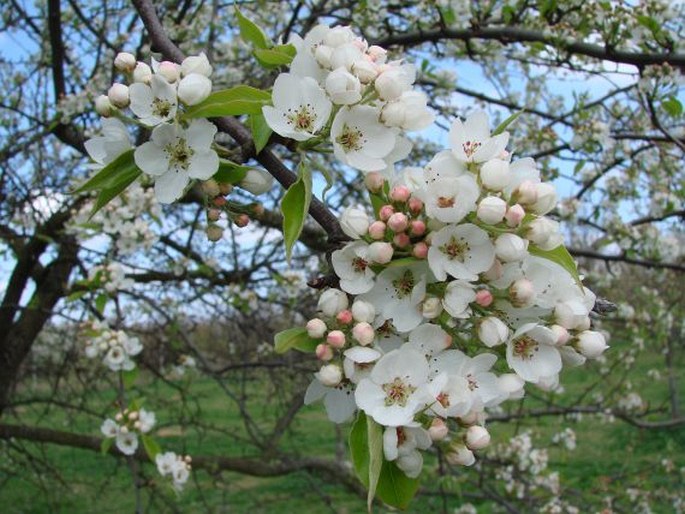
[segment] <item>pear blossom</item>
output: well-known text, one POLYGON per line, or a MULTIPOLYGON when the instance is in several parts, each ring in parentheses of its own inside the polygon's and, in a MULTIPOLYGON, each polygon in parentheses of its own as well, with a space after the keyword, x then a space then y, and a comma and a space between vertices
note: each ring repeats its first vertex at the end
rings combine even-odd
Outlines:
POLYGON ((125 432, 121 430, 117 434, 115 440, 116 447, 125 455, 130 456, 136 453, 139 443, 137 433, 129 431, 125 432))
POLYGON ((238 184, 238 186, 255 195, 260 195, 266 193, 272 189, 274 182, 274 177, 264 169, 258 168, 250 168, 243 179, 238 184))
POLYGON ((343 381, 334 387, 328 387, 323 385, 316 377, 310 384, 306 391, 304 399, 305 405, 309 405, 322 399, 329 419, 333 422, 339 424, 351 419, 357 409, 357 405, 355 402, 354 391, 349 382, 343 381))
POLYGON ((176 114, 177 108, 177 96, 176 87, 168 82, 161 76, 154 74, 150 79, 150 86, 144 83, 136 82, 130 86, 130 108, 133 113, 140 118, 142 123, 149 126, 155 126, 173 120, 176 114))
POLYGON ((359 79, 348 71, 343 67, 339 67, 332 72, 326 77, 325 84, 326 91, 334 104, 339 105, 349 105, 357 103, 361 100, 361 85, 359 79))
POLYGON ((357 105, 350 108, 343 108, 337 114, 331 127, 331 139, 336 158, 352 167, 367 172, 384 170, 388 165, 385 159, 395 147, 397 129, 387 127, 379 122, 379 109, 365 105, 357 105))
POLYGON ((434 233, 431 246, 428 252, 428 262, 433 273, 438 280, 445 280, 448 274, 455 278, 471 281, 476 280, 478 274, 488 270, 494 261, 495 251, 494 247, 485 231, 472 224, 467 223, 456 226, 449 225, 434 233))
POLYGON ((467 174, 468 170, 466 164, 456 158, 450 150, 444 150, 437 153, 425 167, 424 175, 426 183, 430 183, 443 178, 455 178, 459 176, 467 174))
POLYGON ((408 346, 404 346, 399 349, 385 354, 375 365, 369 377, 360 381, 355 392, 356 404, 367 414, 380 424, 391 427, 405 426, 411 423, 415 414, 425 405, 427 398, 428 363, 422 355, 408 346))
POLYGON ((106 118, 102 120, 102 135, 93 137, 85 142, 85 148, 89 155, 96 163, 95 167, 102 167, 116 159, 120 155, 131 148, 130 137, 125 125, 118 118, 106 118))
POLYGON ((349 294, 361 294, 370 290, 374 285, 375 272, 370 268, 369 246, 363 241, 355 241, 346 245, 343 249, 333 252, 332 257, 332 264, 337 276, 340 278, 340 287, 349 294))
POLYGON ((429 414, 444 418, 451 417, 460 417, 466 415, 472 407, 472 399, 469 394, 469 382, 465 377, 445 371, 441 373, 436 377, 431 380, 428 386, 428 390, 433 401, 430 403, 429 414))
POLYGON ((179 99, 185 104, 190 106, 195 105, 203 101, 210 95, 212 88, 212 81, 204 75, 197 73, 190 73, 179 81, 177 94, 179 99))
POLYGON ((346 294, 338 289, 328 289, 323 292, 318 301, 317 310, 321 311, 325 316, 333 318, 340 312, 348 308, 349 302, 346 294))
POLYGON ((363 209, 359 207, 347 207, 342 213, 340 219, 340 224, 341 228, 346 235, 354 239, 358 239, 365 235, 369 229, 369 217, 363 209))
POLYGON ((382 352, 374 348, 356 346, 346 350, 344 353, 345 358, 343 362, 343 368, 345 372, 345 377, 355 384, 364 378, 368 377, 375 362, 382 356, 382 352))
POLYGON ((443 308, 454 318, 462 318, 467 317, 469 310, 469 304, 476 300, 476 292, 474 288, 469 282, 462 280, 453 280, 448 283, 442 301, 443 308))
POLYGON ((405 91, 409 91, 416 78, 416 68, 411 64, 390 64, 376 77, 374 84, 375 88, 380 98, 385 101, 391 101, 400 97, 405 91))
POLYGON ((449 135, 452 152, 457 159, 466 162, 484 162, 500 155, 505 148, 509 139, 509 133, 505 132, 491 137, 490 133, 488 117, 484 111, 477 111, 472 114, 463 122, 458 119, 453 122, 449 135))
POLYGON ((420 474, 423 463, 423 458, 420 450, 427 450, 432 444, 432 440, 427 430, 421 427, 387 427, 384 432, 383 437, 383 448, 385 458, 389 461, 395 461, 398 467, 410 478, 415 478, 420 474))
POLYGON ((210 148, 217 130, 215 126, 205 119, 192 120, 188 128, 184 129, 177 125, 163 124, 159 125, 153 130, 150 140, 137 148, 134 154, 135 162, 142 171, 155 177, 155 197, 162 203, 169 203, 181 197, 190 179, 208 180, 217 170, 219 165, 219 159, 215 151, 210 148))
POLYGON ((210 77, 213 70, 211 65, 209 62, 207 57, 203 51, 199 55, 186 57, 181 64, 181 73, 184 77, 194 73, 202 75, 206 77, 210 77))
POLYGON ((425 204, 426 212, 429 216, 446 223, 458 223, 469 213, 476 209, 476 203, 480 193, 475 179, 469 175, 463 175, 453 178, 440 178, 429 183, 422 189, 416 192, 425 204))
POLYGON ((562 368, 561 356, 558 349, 554 346, 555 340, 554 334, 548 327, 535 323, 528 323, 518 328, 507 343, 506 359, 509 365, 520 377, 529 382, 536 383, 542 379, 556 375, 562 368))
POLYGON ((386 104, 381 110, 380 119, 387 125, 393 127, 398 127, 407 131, 421 130, 432 124, 435 118, 434 114, 427 106, 428 99, 424 93, 417 91, 405 91, 399 98, 386 104))
POLYGON ((299 141, 304 141, 313 137, 320 131, 328 120, 331 112, 332 106, 331 102, 324 91, 315 80, 309 77, 300 77, 294 74, 282 73, 277 78, 274 84, 272 96, 273 100, 273 106, 263 106, 262 111, 269 126, 278 134, 299 141))

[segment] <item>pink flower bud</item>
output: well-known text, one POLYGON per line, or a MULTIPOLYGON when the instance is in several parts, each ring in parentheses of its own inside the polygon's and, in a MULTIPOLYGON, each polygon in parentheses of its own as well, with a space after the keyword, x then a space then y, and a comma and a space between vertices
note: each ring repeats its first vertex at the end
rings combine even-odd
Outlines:
POLYGON ((249 216, 246 214, 239 214, 233 221, 234 223, 237 227, 242 228, 248 225, 249 223, 249 216))
POLYGON ((379 212, 379 216, 382 221, 388 221, 390 217, 394 214, 395 210, 390 204, 382 206, 379 212))
POLYGON ((472 450, 479 450, 488 446, 491 439, 489 432, 484 427, 477 425, 472 425, 467 431, 465 438, 465 442, 468 448, 472 450))
POLYGON ((519 204, 515 204, 508 209, 505 215, 505 219, 508 226, 513 228, 519 226, 525 215, 525 211, 523 207, 519 204))
POLYGON ((328 343, 334 348, 339 349, 344 347, 346 340, 345 335, 342 331, 338 330, 333 330, 328 333, 326 339, 328 343))
POLYGON ((509 292, 510 299, 514 307, 523 307, 529 305, 535 296, 535 291, 532 282, 525 278, 520 278, 511 285, 509 292))
POLYGON ((317 345, 315 352, 318 359, 324 361, 330 361, 333 357, 333 352, 332 348, 328 345, 324 343, 321 343, 317 345))
POLYGON ((426 226, 424 222, 420 220, 412 220, 410 223, 410 236, 422 236, 426 230, 426 226))
POLYGON ((389 196, 392 201, 404 203, 408 200, 411 194, 410 190, 406 186, 400 185, 392 188, 389 196))
POLYGON ((393 238, 393 243, 399 248, 404 248, 410 245, 411 241, 408 235, 404 233, 398 233, 400 234, 396 234, 393 238))
POLYGON ((550 326, 550 328, 554 334, 555 338, 555 343, 557 346, 561 346, 565 345, 568 341, 570 337, 568 330, 560 325, 555 324, 555 325, 550 326))
POLYGON ((108 97, 112 105, 119 108, 124 108, 128 106, 130 102, 129 92, 129 88, 125 85, 120 83, 114 83, 108 91, 108 97))
POLYGON ((394 213, 388 218, 387 223, 388 227, 395 233, 403 232, 407 229, 408 225, 408 220, 407 216, 403 213, 394 213))
POLYGON ((479 306, 483 307, 487 307, 492 304, 494 298, 492 294, 489 290, 485 289, 481 289, 476 292, 476 296, 475 301, 479 306))
POLYGON ((385 180, 381 174, 377 172, 372 172, 367 174, 364 180, 365 185, 368 190, 373 193, 377 193, 381 191, 383 187, 385 180))
POLYGON ((158 69, 158 73, 164 77, 170 84, 177 81, 180 75, 179 65, 169 61, 162 61, 159 65, 158 69))
POLYGON ((384 239, 385 235, 386 228, 386 224, 381 221, 375 221, 368 227, 368 232, 372 239, 377 240, 384 239))
POLYGON ((412 255, 417 258, 420 259, 424 259, 427 257, 428 251, 428 247, 424 242, 420 242, 416 244, 415 244, 412 250, 412 255))
POLYGON ((518 199, 518 203, 525 205, 529 205, 535 203, 537 200, 537 186, 533 181, 527 180, 522 182, 514 192, 514 196, 518 199))
POLYGON ((440 441, 446 438, 448 434, 449 430, 446 424, 443 420, 439 418, 434 418, 428 430, 429 435, 432 441, 440 441))
POLYGON ((213 208, 208 210, 207 215, 208 220, 214 222, 219 220, 221 215, 222 211, 218 209, 213 208))
POLYGON ((346 309, 340 312, 336 315, 336 318, 338 322, 345 325, 351 323, 353 318, 352 313, 351 311, 346 309))
POLYGON ((394 252, 393 248, 391 244, 386 242, 374 242, 369 245, 368 250, 368 255, 370 259, 374 262, 381 264, 386 264, 391 261, 394 252))
POLYGON ((353 338, 363 346, 367 346, 371 344, 375 339, 375 331, 371 325, 367 322, 361 322, 356 324, 353 328, 352 332, 353 338))
POLYGON ((313 318, 307 322, 306 327, 307 332, 309 336, 314 339, 318 339, 323 337, 327 329, 327 327, 324 321, 318 318, 313 318))
POLYGON ((421 212, 424 206, 423 201, 418 198, 414 196, 413 196, 409 199, 408 204, 409 208, 412 213, 417 214, 421 212))

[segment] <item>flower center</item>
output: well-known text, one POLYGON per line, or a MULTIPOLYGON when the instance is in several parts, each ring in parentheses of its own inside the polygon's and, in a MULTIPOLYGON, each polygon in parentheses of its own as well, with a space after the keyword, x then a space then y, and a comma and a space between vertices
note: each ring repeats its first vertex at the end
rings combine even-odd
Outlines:
POLYGON ((481 146, 481 142, 477 142, 467 141, 466 142, 462 144, 462 148, 467 157, 467 158, 471 158, 480 147, 481 146))
POLYGON ((169 117, 171 113, 172 107, 171 103, 167 100, 159 98, 154 98, 152 102, 152 113, 156 116, 165 119, 169 117))
POLYGON ((520 337, 513 341, 513 355, 522 359, 526 360, 531 359, 534 353, 538 351, 540 345, 534 339, 529 336, 524 336, 520 337))
POLYGON ((449 399, 449 394, 442 392, 437 396, 436 400, 441 404, 443 408, 447 408, 451 405, 449 399))
POLYGON ((314 128, 314 124, 316 116, 311 105, 309 104, 300 106, 299 110, 293 112, 293 109, 288 109, 288 113, 285 115, 290 123, 296 131, 313 132, 314 128))
POLYGON ((437 200, 437 204, 439 208, 450 208, 454 206, 455 202, 455 198, 453 197, 446 197, 440 196, 437 200))
POLYGON ((450 240, 450 241, 440 247, 441 252, 447 255, 450 260, 457 260, 463 263, 466 255, 470 249, 469 244, 460 240, 457 240, 453 235, 450 240))
POLYGON ((401 277, 393 281, 392 283, 396 291, 398 298, 402 298, 410 294, 414 286, 414 280, 413 273, 408 269, 401 277))
POLYGON ((367 269, 368 263, 367 261, 360 257, 355 257, 352 261, 352 266, 355 272, 362 273, 367 269))
POLYGON ((478 388, 478 383, 471 373, 466 376, 466 379, 468 383, 468 389, 472 391, 478 388))
POLYGON ((364 143, 366 143, 366 139, 364 139, 363 133, 357 128, 344 124, 340 135, 336 138, 336 142, 341 145, 346 152, 358 151, 362 148, 364 143))
POLYGON ((385 402, 385 406, 399 405, 401 407, 405 407, 409 397, 416 389, 416 387, 404 383, 398 376, 393 381, 382 385, 383 390, 386 394, 385 402))
POLYGON ((403 445, 406 442, 407 438, 404 430, 401 426, 396 428, 397 438, 397 446, 399 447, 403 445))
POLYGON ((195 154, 194 150, 189 147, 185 139, 178 139, 174 144, 170 144, 165 147, 165 150, 169 157, 169 162, 170 168, 179 168, 185 171, 187 171, 190 165, 190 158, 195 154))

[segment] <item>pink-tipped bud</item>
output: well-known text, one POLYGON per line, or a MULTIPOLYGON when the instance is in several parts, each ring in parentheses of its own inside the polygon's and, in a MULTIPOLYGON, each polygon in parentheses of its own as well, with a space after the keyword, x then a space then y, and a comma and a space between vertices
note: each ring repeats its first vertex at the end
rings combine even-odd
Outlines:
POLYGON ((366 175, 364 182, 366 187, 369 191, 373 193, 377 193, 381 191, 384 185, 385 180, 381 174, 377 172, 371 172, 366 175))
POLYGON ((477 291, 475 301, 479 306, 483 307, 487 307, 492 304, 494 298, 492 294, 489 290, 485 289, 480 289, 482 290, 477 291))
POLYGON ((424 259, 427 257, 428 251, 428 247, 424 242, 420 242, 416 244, 415 244, 412 250, 412 255, 417 258, 420 259, 424 259))
POLYGON ((509 290, 509 294, 511 302, 514 307, 523 307, 529 305, 535 296, 535 292, 533 284, 531 281, 525 278, 520 278, 512 284, 509 290))
POLYGON ((375 331, 369 323, 365 322, 361 322, 356 324, 353 328, 352 332, 353 338, 363 346, 367 346, 371 344, 375 339, 375 331))
POLYGON ((307 332, 310 337, 314 339, 318 339, 323 337, 327 329, 325 322, 319 318, 313 318, 307 322, 306 327, 307 332))
POLYGON ((527 205, 533 204, 537 201, 538 195, 538 189, 536 183, 529 180, 525 180, 527 181, 522 182, 515 191, 514 194, 520 204, 527 205))
POLYGON ((407 216, 403 213, 394 213, 388 218, 387 223, 388 227, 395 233, 404 232, 408 227, 408 220, 407 216))
POLYGON ((340 312, 336 315, 336 318, 338 322, 345 325, 351 323, 353 319, 353 316, 351 311, 347 309, 340 312))
POLYGON ((509 207, 505 215, 506 225, 512 228, 519 226, 525 215, 525 210, 520 204, 516 204, 510 207, 509 207))
POLYGON ((170 83, 176 82, 180 76, 180 67, 176 64, 172 62, 168 61, 162 61, 159 65, 158 69, 158 73, 160 74, 170 83))
POLYGON ((460 445, 453 448, 450 452, 445 455, 445 459, 449 464, 453 465, 472 466, 475 462, 475 457, 472 451, 465 447, 460 445))
POLYGON ((410 224, 410 236, 421 236, 425 233, 426 229, 426 225, 423 221, 419 220, 413 220, 410 224))
POLYGON ((446 438, 448 434, 449 430, 446 424, 443 420, 439 418, 434 418, 428 430, 429 435, 432 441, 440 441, 446 438))
POLYGON ((221 207, 225 205, 227 203, 227 199, 223 197, 220 196, 213 199, 212 200, 212 204, 217 207, 221 207))
POLYGON ((234 224, 240 228, 242 228, 248 225, 249 223, 249 216, 246 214, 239 214, 234 220, 234 224))
POLYGON ((381 264, 386 264, 391 261, 394 252, 393 248, 391 244, 386 242, 374 242, 369 245, 368 251, 368 255, 371 260, 376 263, 381 264))
POLYGON ((333 357, 333 352, 332 348, 328 345, 324 343, 320 343, 316 348, 315 352, 318 359, 324 361, 330 361, 333 357))
POLYGON ((489 432, 483 427, 479 425, 472 425, 467 431, 465 438, 465 442, 468 448, 472 450, 479 450, 488 446, 491 439, 489 432))
POLYGON ((392 205, 387 204, 387 205, 382 206, 379 212, 379 216, 382 221, 388 221, 391 216, 396 212, 392 206, 392 205))
POLYGON ((338 330, 333 330, 328 333, 326 339, 329 344, 334 348, 339 349, 344 347, 346 340, 345 335, 342 331, 338 330))
POLYGON ((413 196, 409 199, 408 204, 409 208, 412 213, 417 214, 421 212, 424 206, 423 201, 418 198, 414 196, 413 196))
POLYGON ((400 185, 392 188, 390 192, 389 196, 392 201, 397 202, 403 203, 407 201, 411 195, 411 191, 406 186, 400 185))
POLYGON ((555 324, 549 327, 554 334, 555 338, 555 345, 562 346, 566 344, 570 338, 570 335, 567 329, 560 325, 555 324))
POLYGON ((386 228, 386 224, 381 221, 375 221, 368 227, 368 232, 372 239, 377 240, 384 239, 385 235, 386 228))
POLYGON ((398 233, 400 234, 396 234, 393 238, 393 243, 399 248, 404 248, 410 245, 411 241, 410 242, 410 237, 405 233, 398 233))

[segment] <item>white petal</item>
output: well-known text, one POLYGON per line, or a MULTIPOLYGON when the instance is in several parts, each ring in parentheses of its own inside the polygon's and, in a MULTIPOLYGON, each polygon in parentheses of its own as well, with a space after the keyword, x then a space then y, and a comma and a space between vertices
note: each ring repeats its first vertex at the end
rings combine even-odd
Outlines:
POLYGON ((205 119, 201 119, 199 120, 194 120, 185 131, 185 139, 190 147, 196 150, 208 150, 213 142, 217 129, 215 125, 205 119))
POLYGON ((169 170, 155 180, 155 196, 160 203, 171 203, 175 200, 181 197, 185 188, 189 181, 188 174, 174 170, 169 170))
POLYGON ((167 172, 169 168, 168 156, 163 152, 161 148, 150 141, 149 141, 136 148, 134 155, 134 160, 137 166, 144 172, 150 175, 159 176, 167 172))
POLYGON ((217 172, 219 165, 219 159, 217 153, 211 149, 206 151, 197 151, 190 159, 188 171, 188 176, 195 179, 206 180, 213 176, 217 172))

